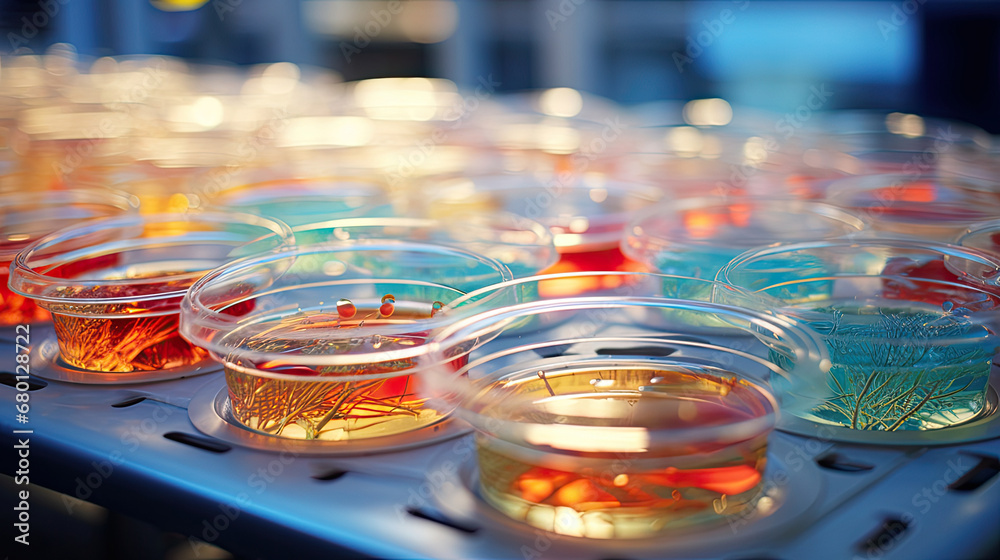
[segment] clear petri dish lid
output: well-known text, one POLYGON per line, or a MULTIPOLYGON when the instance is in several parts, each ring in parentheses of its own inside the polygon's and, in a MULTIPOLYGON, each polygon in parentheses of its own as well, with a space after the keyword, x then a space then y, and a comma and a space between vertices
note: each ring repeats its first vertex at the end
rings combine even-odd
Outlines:
POLYGON ((436 182, 426 187, 427 201, 427 214, 432 217, 444 219, 469 213, 509 211, 536 220, 549 228, 553 234, 556 247, 561 252, 581 252, 617 245, 625 225, 634 213, 661 198, 661 191, 648 185, 615 181, 602 174, 591 174, 582 176, 514 173, 462 178, 436 182))
MULTIPOLYGON (((181 305, 181 333, 186 339, 230 362, 238 358, 252 365, 292 359, 299 365, 334 368, 412 359, 426 353, 423 343, 430 325, 447 320, 438 314, 444 306, 465 294, 468 289, 511 280, 510 270, 497 261, 454 247, 383 240, 303 245, 239 260, 214 270, 193 285, 181 305)), ((259 375, 281 377, 281 372, 263 371, 259 375)))
MULTIPOLYGON (((436 350, 450 359, 470 359, 474 365, 482 347, 498 337, 523 348, 531 359, 557 359, 585 355, 641 360, 701 355, 701 349, 720 346, 719 362, 710 362, 719 367, 740 362, 744 370, 766 381, 778 381, 789 388, 786 406, 807 409, 825 394, 826 349, 813 334, 765 308, 757 297, 732 286, 708 280, 660 274, 623 272, 581 272, 524 278, 474 291, 445 305, 442 315, 453 318, 453 323, 435 331, 436 350), (568 297, 566 288, 583 284, 603 287, 568 297), (781 357, 786 368, 767 362, 767 356, 781 357), (597 339, 614 339, 620 341, 605 347, 597 339)), ((442 380, 442 398, 467 399, 479 387, 465 386, 456 394, 452 382, 442 380)), ((468 382, 464 377, 453 382, 460 384, 468 382)))
POLYGON ((508 212, 462 214, 448 219, 393 217, 363 217, 332 220, 303 225, 294 228, 298 242, 304 244, 326 242, 349 242, 361 240, 401 239, 415 242, 441 244, 461 247, 472 252, 495 259, 508 267, 516 277, 532 276, 555 263, 558 259, 551 232, 539 222, 508 212))
POLYGON ((128 313, 162 310, 160 303, 173 301, 174 307, 190 285, 208 271, 228 261, 294 243, 291 230, 282 222, 244 214, 205 213, 139 215, 98 220, 60 230, 40 239, 17 255, 12 266, 10 285, 13 291, 72 314, 77 306, 89 317, 101 316, 92 307, 102 306, 128 313), (118 304, 125 304, 127 309, 119 310, 118 304))

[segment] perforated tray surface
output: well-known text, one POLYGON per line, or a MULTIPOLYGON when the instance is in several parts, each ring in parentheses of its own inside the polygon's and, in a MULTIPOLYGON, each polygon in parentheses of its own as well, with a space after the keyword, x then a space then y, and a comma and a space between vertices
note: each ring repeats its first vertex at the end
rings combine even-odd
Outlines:
MULTIPOLYGON (((771 437, 767 481, 776 505, 769 515, 737 520, 717 528, 646 541, 586 542, 519 526, 488 510, 471 491, 475 469, 471 437, 457 425, 428 445, 402 451, 360 456, 324 456, 297 443, 266 450, 235 437, 201 432, 191 418, 209 419, 223 384, 220 370, 184 378, 127 385, 88 385, 37 378, 30 393, 29 423, 20 425, 15 418, 15 387, 0 385, 5 410, 0 413, 3 452, 2 471, 13 476, 17 463, 14 448, 18 438, 30 437, 31 482, 211 542, 239 555, 270 558, 366 556, 392 558, 540 558, 594 560, 617 558, 900 558, 989 558, 1000 552, 1000 438, 936 445, 833 442, 823 430, 811 436, 777 432, 771 437)), ((59 378, 38 352, 52 331, 33 326, 32 371, 43 377, 59 378)), ((0 338, 0 371, 14 372, 14 342, 0 338)))

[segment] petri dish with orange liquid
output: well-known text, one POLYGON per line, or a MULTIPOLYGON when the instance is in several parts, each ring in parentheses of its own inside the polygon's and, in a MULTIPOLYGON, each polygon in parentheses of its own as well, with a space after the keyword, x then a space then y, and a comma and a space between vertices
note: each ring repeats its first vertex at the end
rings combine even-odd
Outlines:
MULTIPOLYGON (((491 309, 457 321, 435 334, 433 363, 463 363, 458 369, 432 368, 423 372, 434 398, 455 403, 457 415, 474 426, 478 467, 477 494, 486 504, 527 527, 585 539, 642 539, 713 526, 752 511, 766 474, 768 433, 775 428, 779 406, 767 378, 818 379, 824 353, 814 338, 783 319, 726 304, 663 297, 590 295, 576 298, 544 298, 491 309), (788 357, 780 366, 766 358, 771 351, 788 357)), ((713 294, 714 281, 673 278, 672 283, 694 283, 680 292, 713 294)), ((642 287, 656 287, 663 278, 648 284, 655 275, 636 274, 633 294, 645 293, 642 287)))

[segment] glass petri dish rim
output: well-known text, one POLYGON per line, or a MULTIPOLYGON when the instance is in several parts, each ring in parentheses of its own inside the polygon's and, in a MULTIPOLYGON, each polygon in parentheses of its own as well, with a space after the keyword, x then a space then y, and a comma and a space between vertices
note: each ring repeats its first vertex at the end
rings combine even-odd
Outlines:
MULTIPOLYGON (((792 332, 815 344, 815 338, 792 325, 784 326, 784 319, 733 306, 677 299, 648 297, 574 297, 523 303, 491 310, 459 320, 438 332, 430 343, 434 357, 432 363, 444 363, 450 359, 443 356, 446 350, 466 340, 473 339, 487 327, 505 321, 512 322, 522 318, 547 312, 603 308, 670 308, 693 311, 720 312, 749 319, 757 326, 767 323, 783 331, 792 332)), ((718 426, 652 430, 650 443, 676 444, 690 442, 703 442, 710 437, 722 443, 735 443, 767 432, 775 427, 779 414, 779 407, 772 391, 762 386, 761 381, 737 372, 728 372, 749 385, 757 395, 762 397, 770 410, 767 414, 729 424, 718 426)), ((472 391, 466 391, 457 404, 457 414, 481 431, 493 434, 500 432, 516 434, 531 426, 549 426, 550 424, 510 421, 494 415, 483 414, 468 407, 468 401, 475 398, 472 391)), ((654 370, 657 363, 679 365, 678 362, 650 360, 645 362, 654 370)), ((477 359, 478 364, 493 358, 493 354, 477 359)), ((438 375, 430 371, 422 374, 432 378, 438 375)), ((446 390, 456 391, 454 384, 450 384, 446 390)), ((515 349, 499 352, 505 355, 515 349)), ((476 364, 469 364, 460 370, 470 367, 476 364)))
POLYGON ((957 237, 954 244, 965 249, 973 250, 983 252, 987 254, 991 254, 981 248, 963 244, 972 236, 981 234, 992 231, 996 233, 1000 233, 1000 219, 994 219, 974 223, 970 226, 957 237))
MULTIPOLYGON (((974 291, 1000 298, 1000 273, 991 280, 981 279, 975 276, 968 276, 972 283, 964 284, 943 280, 910 276, 856 273, 834 273, 775 284, 763 288, 753 289, 736 283, 729 277, 740 272, 741 268, 758 259, 835 246, 846 247, 900 248, 930 252, 937 252, 943 256, 969 260, 1000 270, 1000 258, 995 258, 981 251, 938 242, 885 238, 817 241, 798 243, 780 243, 749 250, 736 257, 718 272, 715 280, 757 297, 751 300, 764 305, 779 314, 786 315, 784 308, 791 307, 778 298, 762 293, 781 285, 791 285, 812 282, 852 279, 878 279, 904 282, 918 281, 946 287, 974 291)), ((890 344, 912 343, 912 340, 889 337, 871 336, 876 340, 890 344)), ((935 338, 935 345, 961 342, 968 343, 968 338, 935 338)), ((982 312, 991 317, 1000 315, 1000 308, 982 312)), ((821 305, 824 300, 816 300, 810 303, 821 305)), ((895 301, 905 302, 909 300, 900 299, 895 301)), ((798 319, 788 318, 798 323, 798 319)), ((994 339, 1000 335, 993 334, 994 339)))
MULTIPOLYGON (((35 252, 73 239, 80 236, 111 228, 143 227, 150 224, 163 223, 194 222, 256 226, 268 231, 262 238, 274 237, 280 245, 294 244, 294 238, 290 228, 279 220, 238 213, 190 212, 131 216, 97 220, 87 224, 67 227, 40 239, 17 254, 11 266, 10 286, 15 293, 48 303, 87 305, 99 305, 163 300, 183 297, 188 289, 174 290, 151 294, 105 298, 57 297, 45 295, 42 291, 49 288, 69 285, 88 287, 113 286, 130 286, 159 283, 165 280, 182 280, 202 277, 203 272, 199 272, 135 279, 105 280, 84 280, 53 278, 35 270, 28 262, 35 252)), ((91 251, 96 248, 91 246, 83 250, 91 251)))
MULTIPOLYGON (((292 227, 294 233, 301 233, 321 229, 383 227, 389 226, 403 228, 433 228, 445 222, 441 219, 398 216, 390 217, 355 217, 341 218, 292 227)), ((526 230, 537 236, 539 242, 531 244, 520 244, 516 246, 550 245, 553 237, 552 233, 541 223, 526 217, 507 211, 475 213, 467 215, 491 223, 504 223, 503 221, 493 219, 499 216, 518 226, 524 226, 526 230)))
MULTIPOLYGON (((214 358, 228 364, 226 357, 238 348, 223 343, 226 337, 241 328, 274 317, 278 313, 266 313, 253 320, 253 315, 238 318, 221 313, 201 301, 202 292, 213 282, 229 281, 258 267, 312 254, 344 252, 363 250, 407 250, 458 256, 492 267, 500 276, 502 284, 513 279, 509 269, 500 262, 456 247, 385 240, 371 241, 363 240, 350 243, 321 243, 283 247, 260 255, 254 255, 233 261, 208 273, 191 286, 181 303, 180 333, 188 341, 211 352, 214 358), (197 331, 223 335, 209 337, 197 331)), ((295 355, 295 362, 302 364, 324 366, 347 366, 370 363, 375 355, 379 361, 413 358, 427 354, 428 344, 401 350, 340 355, 295 355)), ((301 382, 357 381, 401 376, 400 372, 354 376, 304 376, 276 373, 240 365, 246 372, 257 376, 301 382)), ((329 282, 332 286, 338 283, 360 284, 383 283, 400 283, 458 290, 442 284, 418 280, 394 278, 363 278, 329 282)), ((450 317, 443 316, 407 324, 404 331, 412 333, 415 328, 429 330, 439 328, 451 321, 450 317)), ((386 333, 384 328, 361 328, 350 330, 353 337, 386 333)), ((254 355, 265 360, 288 359, 289 355, 284 353, 255 351, 254 355)), ((229 303, 227 307, 271 293, 250 295, 229 303)), ((299 289, 303 286, 289 286, 282 290, 299 289)))
MULTIPOLYGON (((556 263, 559 258, 554 245, 554 236, 548 227, 535 220, 507 211, 467 213, 457 224, 469 223, 491 229, 498 234, 504 232, 501 228, 507 224, 536 236, 533 243, 514 243, 497 239, 465 241, 456 237, 447 241, 443 240, 419 241, 421 243, 436 244, 460 247, 464 244, 494 244, 504 246, 542 250, 551 249, 549 256, 539 261, 538 270, 543 270, 556 263)), ((312 223, 293 227, 292 231, 298 236, 321 230, 329 230, 359 228, 378 228, 391 227, 409 230, 438 230, 450 234, 450 228, 442 227, 447 221, 443 219, 395 216, 390 217, 350 217, 312 223)), ((358 238, 364 240, 393 239, 390 237, 373 236, 358 238)), ((357 240, 349 238, 341 240, 331 238, 328 242, 349 242, 357 240)))

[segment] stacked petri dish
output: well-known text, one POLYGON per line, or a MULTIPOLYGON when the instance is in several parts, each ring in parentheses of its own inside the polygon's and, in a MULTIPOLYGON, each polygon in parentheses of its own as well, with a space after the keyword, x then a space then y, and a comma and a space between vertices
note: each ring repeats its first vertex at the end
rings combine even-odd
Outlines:
POLYGON ((956 121, 928 118, 919 115, 899 112, 886 113, 875 111, 837 111, 823 115, 817 120, 816 129, 807 142, 813 147, 846 154, 860 166, 858 173, 866 175, 879 174, 950 174, 955 162, 987 155, 993 142, 991 136, 979 127, 956 121))

